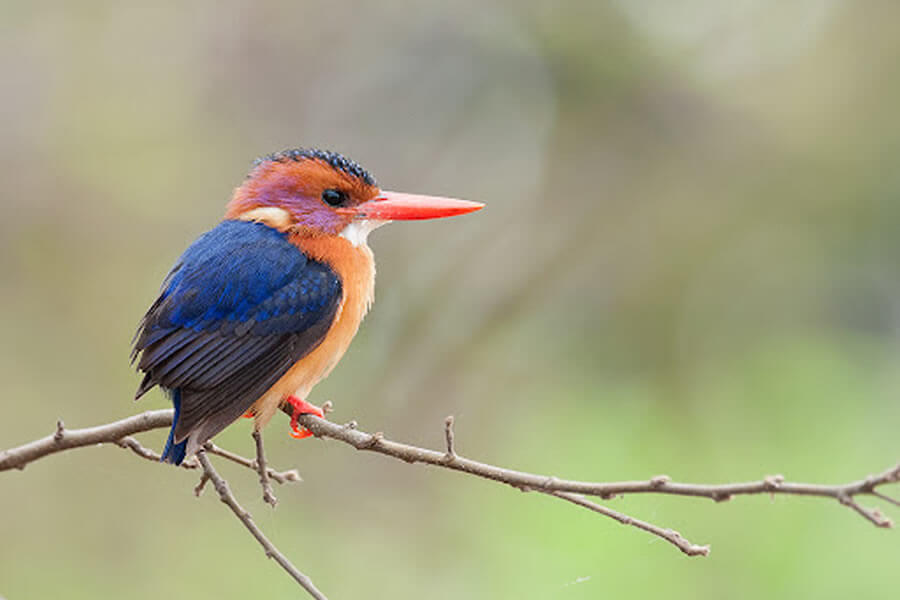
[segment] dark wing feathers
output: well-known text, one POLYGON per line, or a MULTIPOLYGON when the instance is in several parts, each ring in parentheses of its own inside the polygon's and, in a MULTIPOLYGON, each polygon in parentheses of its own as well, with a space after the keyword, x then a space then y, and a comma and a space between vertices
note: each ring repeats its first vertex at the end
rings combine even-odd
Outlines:
POLYGON ((200 430, 199 439, 204 440, 221 430, 245 413, 252 403, 277 381, 283 373, 287 371, 294 362, 290 351, 267 353, 258 360, 248 365, 244 371, 231 375, 217 388, 196 392, 194 401, 182 408, 182 417, 174 430, 176 440, 186 438, 193 428, 190 424, 195 422, 200 430), (250 401, 246 404, 234 403, 232 398, 246 398, 250 401))
POLYGON ((326 335, 342 298, 340 278, 326 265, 312 260, 287 241, 286 236, 260 223, 226 221, 197 239, 179 259, 165 280, 161 294, 148 311, 139 327, 132 356, 145 376, 136 393, 137 398, 157 384, 168 390, 181 389, 181 412, 174 431, 176 444, 196 430, 201 443, 239 417, 298 360, 317 346, 326 335))
MULTIPOLYGON (((192 337, 196 333, 190 330, 169 329, 171 330, 160 330, 161 333, 142 341, 144 350, 139 361, 138 368, 143 370, 145 366, 154 364, 162 358, 180 350, 189 343, 192 337)), ((136 356, 139 347, 136 343, 135 347, 133 361, 136 356)))

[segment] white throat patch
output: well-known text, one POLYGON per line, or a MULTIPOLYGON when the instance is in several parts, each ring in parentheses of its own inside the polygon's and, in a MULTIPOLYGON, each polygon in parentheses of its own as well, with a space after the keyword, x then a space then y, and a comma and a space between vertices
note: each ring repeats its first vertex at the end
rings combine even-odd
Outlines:
POLYGON ((375 229, 389 222, 384 220, 363 219, 352 221, 338 234, 349 241, 353 246, 357 247, 366 245, 368 234, 375 229))

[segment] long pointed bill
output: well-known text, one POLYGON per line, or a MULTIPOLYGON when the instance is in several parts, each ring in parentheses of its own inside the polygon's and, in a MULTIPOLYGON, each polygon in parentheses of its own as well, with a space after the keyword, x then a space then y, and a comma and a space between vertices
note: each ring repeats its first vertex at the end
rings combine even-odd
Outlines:
POLYGON ((339 209, 339 211, 351 213, 358 218, 380 221, 405 220, 418 220, 438 218, 460 215, 476 211, 484 207, 483 203, 440 197, 419 195, 396 192, 382 191, 377 198, 361 204, 351 209, 339 209))

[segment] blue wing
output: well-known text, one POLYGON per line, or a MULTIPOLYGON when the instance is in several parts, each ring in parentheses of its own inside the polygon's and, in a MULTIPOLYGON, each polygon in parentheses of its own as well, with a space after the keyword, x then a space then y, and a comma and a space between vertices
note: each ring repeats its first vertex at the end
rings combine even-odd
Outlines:
POLYGON ((340 303, 342 293, 340 279, 327 265, 310 259, 287 240, 286 235, 258 222, 226 221, 198 238, 180 257, 164 282, 162 292, 140 323, 132 356, 145 376, 136 393, 136 399, 157 384, 172 393, 177 416, 163 457, 177 464, 184 458, 185 439, 192 434, 200 445, 245 413, 293 364, 317 346, 327 333, 340 303))

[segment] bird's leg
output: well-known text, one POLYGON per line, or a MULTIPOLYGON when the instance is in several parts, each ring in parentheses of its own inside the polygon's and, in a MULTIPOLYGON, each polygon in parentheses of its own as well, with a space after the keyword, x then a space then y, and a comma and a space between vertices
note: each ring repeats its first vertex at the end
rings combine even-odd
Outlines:
POLYGON ((292 395, 288 397, 285 401, 292 409, 292 416, 290 424, 292 431, 290 435, 296 439, 303 439, 314 435, 307 429, 299 426, 298 419, 301 414, 312 414, 324 419, 324 411, 319 407, 297 397, 292 395))
POLYGON ((254 439, 256 447, 256 465, 263 494, 263 500, 274 508, 277 504, 277 500, 273 492, 271 484, 268 475, 268 468, 264 453, 264 446, 260 429, 254 428, 252 436, 254 439))

